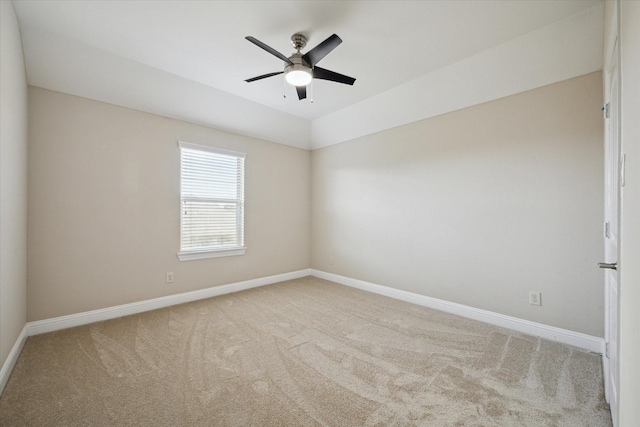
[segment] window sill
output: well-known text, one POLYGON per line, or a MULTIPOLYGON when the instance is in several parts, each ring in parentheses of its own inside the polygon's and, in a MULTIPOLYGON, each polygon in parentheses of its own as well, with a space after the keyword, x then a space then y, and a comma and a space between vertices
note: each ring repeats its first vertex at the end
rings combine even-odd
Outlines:
POLYGON ((233 256, 244 255, 247 247, 240 247, 238 248, 234 248, 217 250, 194 252, 182 252, 178 253, 178 257, 180 261, 185 261, 220 257, 233 256))

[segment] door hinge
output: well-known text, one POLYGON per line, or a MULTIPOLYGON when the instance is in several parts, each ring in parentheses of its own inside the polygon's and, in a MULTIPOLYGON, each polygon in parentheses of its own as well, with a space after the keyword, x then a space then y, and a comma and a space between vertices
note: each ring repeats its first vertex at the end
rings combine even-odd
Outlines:
POLYGON ((605 345, 605 357, 607 358, 611 357, 609 355, 609 342, 606 342, 605 345))
POLYGON ((604 224, 604 237, 608 239, 609 237, 610 239, 610 222, 608 221, 607 220, 604 224))
POLYGON ((602 108, 602 109, 604 112, 605 118, 610 118, 610 103, 606 103, 602 108))

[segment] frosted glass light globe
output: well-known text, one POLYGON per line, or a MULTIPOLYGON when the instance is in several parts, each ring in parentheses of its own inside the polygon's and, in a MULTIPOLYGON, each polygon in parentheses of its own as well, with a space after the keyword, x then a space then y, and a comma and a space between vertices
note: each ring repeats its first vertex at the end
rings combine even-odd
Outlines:
POLYGON ((298 68, 296 63, 296 66, 291 67, 291 69, 286 73, 285 78, 288 83, 295 86, 305 86, 309 84, 312 80, 312 76, 308 70, 302 68, 302 67, 298 68))

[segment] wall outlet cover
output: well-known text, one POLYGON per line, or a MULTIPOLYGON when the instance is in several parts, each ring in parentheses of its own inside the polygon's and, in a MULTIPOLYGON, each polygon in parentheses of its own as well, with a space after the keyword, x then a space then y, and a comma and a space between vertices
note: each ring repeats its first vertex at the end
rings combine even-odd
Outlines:
POLYGON ((535 291, 529 291, 529 303, 532 305, 536 305, 541 306, 541 292, 535 291))

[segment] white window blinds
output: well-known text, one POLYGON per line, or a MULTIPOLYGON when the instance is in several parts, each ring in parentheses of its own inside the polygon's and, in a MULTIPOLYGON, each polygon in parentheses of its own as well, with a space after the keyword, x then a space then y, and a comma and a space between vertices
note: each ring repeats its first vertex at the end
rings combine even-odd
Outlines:
POLYGON ((198 145, 180 141, 181 165, 181 223, 179 256, 181 260, 231 255, 244 254, 244 166, 245 154, 211 147, 198 145))

